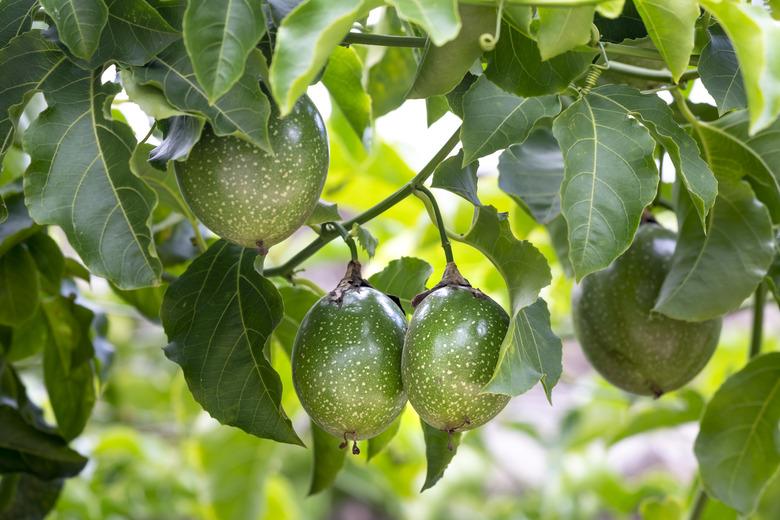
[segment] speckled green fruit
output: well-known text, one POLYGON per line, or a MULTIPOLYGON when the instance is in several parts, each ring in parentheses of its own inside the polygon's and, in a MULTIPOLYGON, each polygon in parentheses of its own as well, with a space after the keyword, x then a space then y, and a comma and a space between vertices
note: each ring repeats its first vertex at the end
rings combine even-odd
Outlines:
POLYGON ((244 140, 231 136, 217 137, 207 125, 200 140, 192 149, 186 162, 176 163, 176 175, 183 195, 195 215, 211 230, 220 237, 246 247, 256 247, 260 243, 267 248, 285 239, 303 224, 313 210, 321 194, 327 173, 329 158, 326 132, 321 116, 312 102, 305 95, 296 104, 291 114, 281 120, 273 113, 269 122, 269 138, 274 154, 270 154, 244 140))
POLYGON ((587 276, 574 292, 573 305, 575 331, 586 356, 597 371, 615 386, 636 394, 659 396, 663 393, 679 388, 696 376, 709 360, 717 344, 721 327, 721 318, 700 322, 679 321, 652 311, 662 283, 669 270, 676 242, 675 233, 656 224, 642 224, 630 249, 605 269, 587 276))
POLYGON ((305 316, 295 339, 292 356, 292 371, 294 387, 304 408, 317 425, 334 436, 352 441, 374 437, 386 429, 402 410, 406 402, 400 374, 401 357, 406 326, 406 318, 400 308, 384 294, 370 287, 359 287, 346 291, 340 304, 327 295, 318 301, 305 316))
POLYGON ((498 414, 508 404, 509 396, 482 393, 484 386, 490 381, 499 358, 500 348, 508 328, 509 318, 501 306, 487 296, 464 287, 449 286, 436 289, 424 298, 415 309, 407 332, 402 363, 403 382, 410 402, 422 419, 431 426, 446 431, 464 431, 480 426, 498 414))

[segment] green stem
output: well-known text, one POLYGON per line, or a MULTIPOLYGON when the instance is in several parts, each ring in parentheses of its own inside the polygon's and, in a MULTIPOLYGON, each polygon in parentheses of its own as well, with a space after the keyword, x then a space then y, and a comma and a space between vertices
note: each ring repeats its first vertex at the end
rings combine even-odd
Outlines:
POLYGON ((439 207, 432 192, 422 184, 420 184, 414 189, 424 194, 429 200, 433 210, 435 223, 439 231, 442 248, 444 251, 446 261, 448 264, 454 262, 452 249, 439 207))
MULTIPOLYGON (((609 70, 623 74, 645 79, 671 82, 675 82, 670 72, 665 69, 659 70, 640 67, 623 63, 616 61, 610 61, 608 65, 609 70)), ((699 74, 697 69, 684 72, 679 81, 682 82, 697 78, 699 74)))
MULTIPOLYGON (((422 183, 433 174, 436 167, 445 159, 460 140, 460 126, 442 147, 418 174, 392 194, 364 212, 351 219, 341 223, 346 229, 351 229, 354 224, 364 224, 397 204, 413 193, 414 187, 422 183)), ((324 232, 286 262, 279 266, 265 270, 264 276, 280 276, 289 277, 298 265, 312 256, 328 243, 338 236, 338 232, 324 232)))
POLYGON ((672 89, 670 91, 681 113, 686 120, 695 128, 699 122, 695 115, 691 111, 687 104, 686 99, 679 89, 672 89))
POLYGON ((425 46, 427 41, 426 37, 403 36, 375 34, 356 32, 349 32, 343 40, 341 44, 356 44, 382 46, 395 47, 402 47, 421 48, 425 46))
POLYGON ((344 241, 348 247, 350 251, 352 261, 357 263, 359 261, 358 256, 358 251, 354 239, 350 235, 348 231, 342 225, 337 222, 329 222, 324 225, 324 227, 331 227, 337 231, 344 241))
POLYGON ((194 232, 194 242, 200 253, 204 253, 208 248, 206 243, 200 230, 197 220, 189 220, 194 232))
POLYGON ((762 282, 757 288, 754 295, 754 305, 752 331, 749 355, 751 359, 759 354, 761 350, 763 335, 763 326, 764 310, 766 294, 766 285, 762 282))
POLYGON ((693 507, 689 516, 689 520, 699 520, 704 511, 706 504, 708 500, 708 496, 702 485, 699 486, 696 498, 694 502, 693 507))

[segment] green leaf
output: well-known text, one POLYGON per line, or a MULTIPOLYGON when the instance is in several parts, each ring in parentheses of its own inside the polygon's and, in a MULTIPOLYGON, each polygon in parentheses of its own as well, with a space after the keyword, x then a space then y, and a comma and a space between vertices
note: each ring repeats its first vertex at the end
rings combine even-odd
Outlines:
POLYGON ((103 0, 41 0, 41 4, 55 23, 59 39, 65 44, 74 55, 85 60, 89 60, 97 49, 103 29, 108 19, 108 8, 103 0))
POLYGON ((634 0, 634 4, 646 27, 651 39, 671 71, 673 77, 676 83, 687 69, 689 60, 694 47, 695 25, 700 13, 698 2, 694 0, 634 0))
POLYGON ((775 241, 776 247, 776 252, 774 260, 767 274, 766 282, 771 290, 778 305, 780 306, 780 233, 779 231, 775 241))
POLYGON ((660 290, 654 310, 676 319, 691 321, 703 321, 719 316, 737 308, 751 294, 767 273, 775 253, 774 236, 768 211, 755 197, 749 185, 743 181, 727 180, 720 178, 719 193, 710 215, 706 232, 702 229, 685 193, 679 193, 677 205, 679 237, 669 272, 660 290))
POLYGON ((290 286, 283 286, 278 289, 283 301, 284 309, 284 314, 281 321, 273 333, 288 355, 291 355, 293 345, 299 326, 308 310, 324 295, 322 291, 315 291, 311 287, 302 285, 292 285, 290 286))
POLYGON ((0 0, 0 10, 3 14, 0 24, 0 48, 5 47, 11 39, 29 30, 32 24, 33 19, 34 9, 37 4, 36 0, 0 0))
POLYGON ((472 85, 463 98, 463 124, 461 132, 461 139, 463 143, 464 157, 463 163, 467 164, 479 158, 514 144, 523 143, 533 128, 541 119, 554 117, 560 112, 561 106, 557 96, 546 96, 525 98, 516 96, 505 91, 495 85, 487 77, 482 76, 472 85))
POLYGON ((0 224, 4 223, 7 219, 8 217, 8 210, 6 205, 4 199, 0 193, 0 224))
POLYGON ((13 479, 14 490, 13 497, 10 502, 0 509, 0 516, 3 520, 18 519, 32 519, 45 518, 56 505, 64 485, 64 479, 44 480, 29 474, 21 473, 3 476, 0 485, 0 504, 2 504, 2 487, 13 479))
POLYGON ((632 405, 627 421, 619 427, 609 440, 610 445, 632 436, 664 428, 669 428, 692 422, 698 421, 701 416, 705 405, 704 398, 696 391, 689 389, 683 389, 662 400, 651 402, 638 402, 632 405))
POLYGON ((216 134, 220 136, 233 135, 244 138, 265 150, 270 151, 267 128, 271 110, 268 98, 263 94, 258 81, 263 65, 263 56, 258 49, 249 54, 244 75, 232 89, 213 104, 209 104, 207 93, 197 84, 190 60, 186 53, 183 43, 178 41, 167 48, 148 65, 134 71, 141 83, 155 85, 163 91, 170 104, 185 113, 208 118, 216 134))
POLYGON ((462 432, 454 432, 450 433, 439 430, 430 426, 422 420, 421 421, 426 447, 427 472, 425 481, 421 489, 421 492, 434 486, 442 477, 447 467, 454 456, 460 443, 462 432))
POLYGON ((159 321, 160 310, 167 285, 164 284, 157 287, 151 287, 129 290, 124 290, 120 289, 114 285, 110 284, 112 290, 125 302, 135 307, 142 316, 152 321, 159 321))
POLYGON ((64 275, 65 269, 65 259, 56 241, 49 236, 43 231, 32 236, 24 242, 34 260, 40 275, 39 279, 42 289, 51 294, 59 294, 61 284, 61 280, 64 275))
POLYGON ((432 180, 431 187, 444 189, 458 195, 476 206, 482 205, 478 197, 477 178, 478 162, 474 161, 464 166, 463 150, 460 150, 457 155, 448 158, 441 162, 435 169, 432 180))
POLYGON ((66 57, 56 45, 44 39, 38 30, 28 32, 14 39, 4 48, 0 49, 0 113, 0 164, 4 153, 13 141, 14 126, 11 111, 15 108, 20 108, 28 95, 40 89, 43 82, 59 68, 67 63, 66 57))
POLYGON ((705 224, 707 215, 714 203, 717 192, 717 181, 706 162, 701 157, 700 150, 694 139, 675 122, 670 108, 656 95, 643 95, 632 87, 620 85, 608 85, 592 91, 593 96, 601 97, 605 102, 612 101, 616 109, 627 112, 640 121, 647 129, 655 140, 665 149, 690 195, 703 227, 705 224))
POLYGON ((532 132, 523 144, 514 145, 508 148, 500 155, 498 164, 499 180, 499 187, 539 222, 548 223, 560 215, 560 188, 564 174, 564 165, 562 153, 551 131, 545 127, 532 132))
POLYGON ((746 92, 750 117, 750 132, 755 133, 769 126, 780 113, 780 26, 763 6, 746 4, 730 1, 702 0, 700 4, 717 18, 732 42, 739 62, 746 92))
POLYGON ((426 261, 413 257, 404 257, 391 261, 383 270, 371 276, 368 280, 371 285, 381 292, 398 297, 401 301, 403 307, 406 312, 411 314, 413 310, 411 303, 412 299, 426 289, 426 284, 433 272, 433 268, 426 261))
POLYGON ((643 500, 640 504, 639 509, 642 520, 668 520, 683 519, 684 510, 679 501, 672 497, 651 497, 643 500))
POLYGON ((399 415, 382 433, 368 440, 368 445, 367 460, 370 461, 385 449, 396 435, 400 427, 401 415, 399 415))
POLYGON ((331 486, 335 480, 344 463, 347 449, 339 448, 340 441, 321 429, 312 421, 310 421, 313 441, 313 460, 311 481, 309 491, 309 496, 313 495, 331 486))
POLYGON ((735 179, 745 178, 751 185, 757 197, 768 207, 774 223, 780 222, 780 153, 778 153, 777 140, 780 135, 780 120, 774 123, 766 129, 751 136, 749 134, 747 111, 739 111, 725 116, 714 122, 697 124, 696 128, 706 157, 716 175, 720 178, 735 179))
POLYGON ((391 5, 395 7, 400 17, 423 28, 435 46, 441 46, 455 38, 461 30, 461 17, 458 12, 458 0, 388 0, 391 5))
POLYGON ((375 254, 376 248, 378 245, 378 241, 365 226, 360 226, 355 224, 352 231, 357 237, 357 241, 360 246, 368 255, 371 259, 375 254))
POLYGON ((22 193, 6 195, 6 200, 8 215, 6 220, 0 228, 0 256, 19 243, 38 232, 41 228, 34 223, 30 217, 22 193))
POLYGON ((329 203, 323 200, 319 200, 312 213, 307 220, 305 224, 312 226, 322 224, 326 222, 336 222, 342 220, 338 210, 338 205, 334 203, 329 203))
POLYGON ((773 352, 756 357, 741 370, 727 379, 715 394, 707 406, 701 421, 700 431, 695 443, 695 451, 703 484, 709 494, 745 515, 754 510, 763 490, 780 466, 780 452, 777 445, 777 431, 780 418, 780 353, 773 352))
POLYGON ((426 46, 416 74, 415 82, 408 97, 413 98, 428 98, 432 96, 446 94, 456 87, 466 73, 482 55, 483 51, 480 41, 480 36, 484 34, 491 34, 495 31, 496 17, 496 7, 461 5, 459 11, 461 18, 468 21, 455 38, 439 47, 429 41, 426 46))
POLYGON ((142 65, 148 62, 157 54, 179 38, 179 33, 151 6, 144 0, 105 0, 108 7, 108 22, 104 28, 100 42, 96 51, 89 63, 89 68, 98 67, 108 61, 118 61, 125 64, 134 65, 142 65))
POLYGON ((42 351, 48 340, 48 323, 39 305, 38 310, 28 319, 15 325, 12 330, 10 343, 6 346, 5 359, 9 362, 13 362, 28 358, 42 351))
POLYGON ((580 7, 560 8, 553 7, 551 8, 539 7, 538 12, 539 23, 536 35, 541 58, 545 61, 571 50, 578 46, 588 44, 591 37, 591 27, 596 6, 590 5, 580 7))
POLYGON ((561 208, 569 228, 570 258, 577 280, 606 267, 629 247, 639 224, 644 208, 654 200, 659 178, 653 155, 655 145, 647 129, 642 126, 624 110, 616 110, 615 104, 598 94, 597 90, 571 104, 553 123, 553 132, 563 152, 565 167, 564 181, 561 187, 561 208))
POLYGON ((297 99, 303 94, 325 64, 333 49, 340 43, 351 27, 353 22, 381 3, 379 0, 305 0, 294 9, 283 20, 277 31, 274 55, 270 69, 270 82, 273 95, 277 102, 282 116, 287 115, 292 109, 297 99))
POLYGON ((363 63, 355 50, 351 48, 336 47, 330 57, 322 79, 323 83, 328 90, 332 98, 347 119, 359 138, 363 137, 365 130, 370 126, 372 118, 371 111, 371 99, 364 89, 362 83, 363 63))
POLYGON ((734 109, 742 109, 747 107, 747 100, 745 88, 736 54, 730 41, 721 27, 713 24, 709 29, 710 40, 702 50, 697 66, 702 83, 715 100, 720 115, 734 109))
POLYGON ((282 300, 274 285, 255 271, 253 265, 255 254, 236 245, 219 240, 193 262, 188 268, 169 288, 165 295, 161 312, 162 322, 170 343, 165 349, 166 356, 181 366, 188 385, 195 398, 211 415, 224 424, 235 426, 253 435, 282 442, 302 445, 281 405, 281 380, 263 354, 263 348, 283 316, 282 300))
POLYGON ((594 23, 598 29, 604 41, 619 43, 627 39, 637 39, 642 38, 648 35, 647 30, 638 13, 632 0, 627 0, 620 14, 617 18, 607 18, 598 13, 595 18, 594 23))
POLYGON ((38 302, 39 281, 35 261, 25 245, 20 244, 15 246, 0 257, 0 324, 15 325, 31 317, 38 308, 38 302))
POLYGON ((154 167, 161 170, 167 171, 167 162, 175 160, 186 160, 193 146, 199 141, 205 122, 201 117, 177 116, 164 121, 157 121, 163 129, 164 137, 162 142, 149 153, 149 163, 154 167))
POLYGON ((43 309, 49 326, 49 338, 44 349, 43 366, 44 380, 60 433, 67 441, 76 437, 83 431, 96 400, 94 377, 94 368, 91 361, 94 354, 94 349, 89 336, 91 324, 94 317, 93 313, 84 307, 77 305, 71 300, 60 295, 52 299, 43 302, 43 309))
POLYGON ((489 54, 489 62, 485 75, 494 83, 506 91, 524 97, 531 97, 559 93, 565 90, 570 83, 586 71, 595 53, 585 52, 568 52, 543 62, 536 42, 515 30, 510 25, 503 23, 501 31, 501 36, 494 51, 489 54))
POLYGON ((167 119, 174 119, 185 114, 171 105, 168 101, 161 89, 154 85, 144 84, 140 81, 134 68, 124 68, 120 70, 120 81, 130 101, 138 104, 145 113, 160 122, 167 119))
POLYGON ((485 387, 485 391, 513 396, 517 396, 531 389, 537 382, 541 382, 549 402, 552 403, 551 389, 558 383, 562 370, 562 342, 551 330, 550 315, 545 301, 540 298, 534 303, 517 311, 511 320, 509 330, 502 344, 498 363, 492 378, 485 387))
POLYGON ((150 229, 151 214, 156 201, 155 193, 131 172, 128 164, 136 141, 128 125, 106 118, 103 109, 117 90, 109 84, 101 86, 98 72, 86 72, 70 64, 61 68, 46 80, 44 87, 48 107, 24 133, 24 146, 32 158, 25 177, 25 197, 32 216, 38 223, 55 224, 63 228, 71 244, 94 274, 106 277, 123 289, 157 284, 162 268, 155 252, 150 229))
POLYGON ((426 123, 429 128, 449 111, 449 105, 446 96, 442 95, 437 95, 425 99, 426 105, 426 123))
POLYGON ((191 222, 197 222, 180 191, 175 174, 171 165, 164 171, 155 168, 147 161, 154 148, 151 144, 141 143, 134 150, 130 160, 130 169, 150 187, 155 191, 159 205, 169 208, 181 214, 191 222))
POLYGON ((245 64, 250 53, 266 32, 266 27, 261 0, 250 0, 219 2, 204 0, 188 0, 183 22, 183 38, 199 84, 207 94, 208 102, 212 104, 231 89, 244 73, 245 64))

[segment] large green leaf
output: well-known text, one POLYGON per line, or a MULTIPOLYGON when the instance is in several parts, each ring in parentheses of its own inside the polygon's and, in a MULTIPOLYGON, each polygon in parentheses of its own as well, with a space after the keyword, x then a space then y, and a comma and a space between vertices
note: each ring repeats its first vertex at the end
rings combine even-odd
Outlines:
POLYGON ((778 424, 780 420, 780 352, 761 355, 752 360, 741 370, 727 379, 708 404, 701 422, 700 431, 695 444, 695 449, 702 481, 709 494, 745 515, 754 510, 762 492, 780 466, 780 450, 777 443, 778 424))
POLYGON ((57 68, 64 64, 68 60, 55 44, 44 39, 39 31, 31 31, 13 39, 5 48, 0 49, 0 115, 0 163, 4 153, 13 141, 14 126, 11 111, 14 107, 19 107, 30 93, 37 91, 49 75, 56 73, 57 68))
POLYGON ((151 214, 156 201, 155 193, 131 172, 129 164, 135 141, 132 131, 125 124, 106 118, 104 108, 116 91, 114 85, 100 85, 99 71, 87 72, 72 65, 59 67, 56 74, 48 77, 43 87, 49 106, 25 132, 23 145, 32 158, 25 179, 25 197, 32 216, 39 223, 56 224, 63 228, 71 244, 94 274, 107 277, 122 289, 153 285, 158 282, 161 266, 154 249, 150 228, 151 214))
POLYGON ((513 145, 500 154, 498 166, 499 178, 499 187, 532 215, 538 222, 547 223, 556 218, 560 213, 560 188, 564 173, 563 157, 557 142, 548 128, 541 128, 531 133, 522 144, 513 145))
POLYGON ((142 65, 148 62, 158 53, 179 38, 179 33, 151 6, 144 0, 105 0, 108 7, 108 21, 105 27, 97 50, 89 62, 89 67, 99 67, 107 61, 118 61, 125 64, 134 65, 142 65))
POLYGON ((461 18, 459 13, 457 0, 388 0, 391 5, 395 7, 399 15, 403 19, 418 25, 423 28, 435 46, 441 46, 455 38, 461 30, 461 18))
POLYGON ((720 114, 736 109, 742 109, 747 107, 747 101, 745 88, 736 54, 728 37, 719 25, 715 25, 709 28, 710 40, 702 50, 697 66, 702 83, 715 100, 720 114))
POLYGON ((5 47, 11 39, 21 34, 26 31, 31 27, 34 13, 34 8, 37 4, 36 0, 0 0, 0 12, 2 12, 2 18, 0 18, 0 48, 5 47))
POLYGON ((411 305, 411 300, 426 289, 426 283, 434 270, 426 261, 413 257, 402 257, 392 261, 381 271, 368 278, 370 284, 380 291, 399 298, 406 312, 411 313, 413 309, 411 305))
POLYGON ((340 441, 320 428, 311 420, 311 425, 313 445, 313 457, 311 481, 309 491, 309 495, 315 494, 331 486, 335 480, 344 463, 346 453, 348 448, 340 448, 340 441))
POLYGON ((261 0, 248 0, 215 2, 211 0, 188 0, 183 22, 183 38, 199 84, 207 94, 210 105, 232 88, 235 83, 243 76, 246 61, 250 53, 265 33, 266 27, 261 0))
POLYGON ((592 4, 579 7, 561 8, 557 7, 549 8, 542 7, 538 8, 538 16, 539 22, 536 35, 541 58, 545 61, 571 50, 578 46, 588 44, 591 37, 591 29, 595 8, 592 4))
POLYGON ((98 46, 103 29, 108 19, 108 8, 103 0, 40 0, 41 4, 55 23, 59 39, 66 45, 75 56, 87 60, 91 58, 98 46))
POLYGON ((694 47, 695 24, 700 12, 697 0, 634 0, 634 4, 646 27, 650 37, 667 64, 676 82, 687 69, 689 59, 694 47))
POLYGON ((322 79, 331 96, 351 125, 358 137, 362 138, 365 131, 370 125, 372 120, 371 109, 371 99, 363 87, 362 82, 363 64, 357 52, 353 48, 336 47, 330 57, 322 79))
POLYGON ((475 161, 464 165, 463 154, 463 150, 461 150, 454 156, 448 157, 437 166, 432 177, 431 187, 444 189, 461 197, 477 206, 481 205, 478 195, 478 182, 477 173, 479 164, 475 161))
POLYGON ((510 25, 503 23, 501 31, 501 36, 494 51, 490 53, 489 62, 485 75, 494 83, 507 91, 523 97, 530 97, 563 92, 572 81, 585 72, 594 54, 587 52, 568 52, 543 62, 536 42, 515 30, 510 25))
POLYGON ((512 318, 509 330, 502 344, 498 364, 491 380, 485 387, 486 391, 514 396, 524 393, 532 388, 537 382, 541 382, 550 403, 552 389, 559 380, 562 370, 562 341, 551 331, 550 315, 545 301, 540 298, 534 303, 518 311, 512 318))
POLYGON ((772 225, 768 211, 755 197, 749 185, 743 181, 721 179, 719 183, 719 193, 709 218, 705 234, 685 193, 679 193, 677 204, 679 235, 670 270, 659 292, 655 310, 673 318, 691 321, 701 321, 713 318, 735 309, 751 294, 767 273, 775 252, 772 225))
POLYGON ((774 223, 780 223, 780 149, 777 145, 780 134, 780 120, 774 123, 766 129, 751 136, 749 132, 748 115, 746 111, 739 111, 725 116, 710 123, 699 123, 696 127, 706 158, 718 178, 738 179, 744 178, 752 185, 757 197, 768 207, 774 223))
POLYGON ((461 132, 464 154, 463 163, 467 164, 479 158, 517 143, 523 143, 539 120, 556 116, 560 111, 561 106, 557 96, 544 96, 523 98, 504 91, 483 75, 470 87, 463 99, 463 124, 461 132))
POLYGON ((446 432, 433 427, 421 420, 421 424, 424 436, 426 448, 427 471, 425 481, 421 489, 421 492, 434 486, 442 477, 447 467, 452 459, 455 455, 461 439, 462 432, 446 432))
POLYGON ((56 241, 44 232, 40 232, 35 234, 26 240, 25 244, 33 258, 40 275, 39 279, 42 290, 50 294, 55 295, 60 293, 61 285, 61 280, 64 275, 65 269, 65 259, 56 241))
POLYGON ((340 43, 351 27, 353 22, 381 3, 380 0, 305 0, 294 9, 284 19, 278 29, 276 37, 276 44, 270 72, 271 89, 283 116, 289 113, 297 100, 326 63, 333 49, 340 43))
POLYGON ((605 102, 610 101, 615 104, 616 109, 627 112, 640 121, 650 132, 653 138, 666 150, 687 190, 703 225, 707 215, 714 203, 717 192, 717 181, 707 164, 701 157, 700 151, 694 139, 675 122, 670 108, 656 95, 643 95, 632 87, 620 85, 609 85, 593 90, 591 95, 601 97, 605 102))
POLYGON ((750 129, 751 133, 760 131, 772 123, 780 113, 780 23, 773 19, 767 10, 762 6, 723 0, 702 0, 700 4, 719 20, 735 49, 744 82, 750 116, 750 129))
POLYGON ((606 267, 629 247, 639 224, 644 208, 654 200, 659 178, 653 155, 655 145, 648 131, 625 110, 616 109, 616 105, 595 91, 573 103, 554 121, 553 132, 562 149, 565 163, 565 175, 561 190, 562 212, 568 224, 571 262, 578 280, 591 273, 606 267))
POLYGON ((235 426, 257 436, 293 444, 302 444, 281 406, 282 381, 263 354, 263 348, 283 316, 282 299, 273 284, 255 271, 253 265, 256 253, 221 240, 215 243, 202 255, 195 259, 182 276, 171 284, 165 296, 161 313, 162 322, 170 343, 165 349, 166 356, 180 365, 193 396, 211 415, 224 424, 235 426))
POLYGON ((95 352, 89 336, 91 324, 94 316, 91 311, 62 296, 58 296, 43 303, 43 308, 49 328, 48 337, 44 351, 43 364, 44 380, 52 407, 57 421, 59 433, 67 440, 73 439, 82 432, 90 415, 96 399, 92 358, 95 352))
POLYGON ((38 296, 39 286, 39 280, 35 262, 27 247, 23 244, 18 244, 0 257, 0 324, 16 325, 31 317, 37 311, 39 300, 38 296))
POLYGON ((257 50, 250 53, 243 76, 233 88, 213 104, 209 104, 207 93, 197 84, 191 62, 185 50, 183 42, 179 41, 170 46, 145 67, 135 69, 134 74, 142 84, 153 84, 162 90, 171 105, 184 112, 208 118, 216 134, 221 136, 232 135, 245 138, 265 150, 270 151, 270 145, 268 140, 267 125, 271 112, 270 103, 262 91, 258 82, 263 63, 262 54, 257 50))

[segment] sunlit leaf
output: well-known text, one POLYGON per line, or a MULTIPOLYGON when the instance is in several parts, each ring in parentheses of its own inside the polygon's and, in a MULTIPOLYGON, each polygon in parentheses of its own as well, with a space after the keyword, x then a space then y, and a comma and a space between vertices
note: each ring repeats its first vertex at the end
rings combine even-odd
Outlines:
POLYGON ((421 425, 423 430, 426 448, 427 471, 425 481, 421 489, 421 492, 434 486, 442 477, 448 465, 456 453, 462 434, 461 432, 446 432, 433 427, 421 420, 421 425))
POLYGON ((365 130, 371 123, 372 118, 371 111, 371 99, 364 89, 362 83, 363 64, 355 50, 351 48, 337 47, 330 56, 322 80, 334 101, 339 107, 356 133, 358 137, 362 138, 365 130))
POLYGON ((747 107, 747 101, 745 88, 736 54, 730 41, 722 28, 718 24, 709 28, 710 40, 702 50, 697 66, 702 83, 715 100, 720 114, 736 109, 742 109, 747 107))
POLYGON ((349 448, 340 448, 340 441, 323 430, 312 421, 310 421, 313 441, 313 456, 311 480, 309 491, 309 495, 313 495, 331 486, 335 480, 344 463, 346 453, 349 448))
POLYGON ((389 0, 390 4, 394 6, 401 18, 416 24, 423 28, 435 46, 441 46, 456 37, 461 29, 461 18, 458 12, 457 0, 428 0, 424 1, 416 0, 389 0))
POLYGON ((536 35, 541 58, 545 61, 562 54, 578 46, 588 44, 591 37, 591 27, 596 6, 590 5, 580 7, 560 8, 549 8, 539 7, 538 12, 539 23, 536 35))
POLYGON ((341 220, 337 204, 319 200, 312 213, 307 220, 306 223, 312 226, 321 224, 327 222, 335 222, 341 220))
POLYGON ((368 440, 367 460, 371 460, 385 449, 396 435, 400 427, 401 415, 399 415, 382 433, 368 440))
POLYGON ((675 81, 687 70, 689 59, 694 47, 695 24, 700 12, 697 0, 634 0, 633 3, 642 19, 651 39, 668 66, 675 81))
POLYGON ((59 38, 70 50, 77 57, 88 60, 95 52, 100 41, 100 37, 108 18, 108 8, 103 0, 41 0, 41 4, 55 23, 59 38))
POLYGON ((411 300, 426 289, 426 284, 434 269, 426 261, 412 257, 403 257, 392 261, 381 271, 371 276, 368 280, 371 285, 381 292, 398 297, 407 313, 412 313, 411 300))
POLYGON ((356 236, 358 244, 367 254, 371 258, 375 255, 376 249, 378 245, 378 241, 370 231, 366 227, 355 224, 353 231, 356 236))

